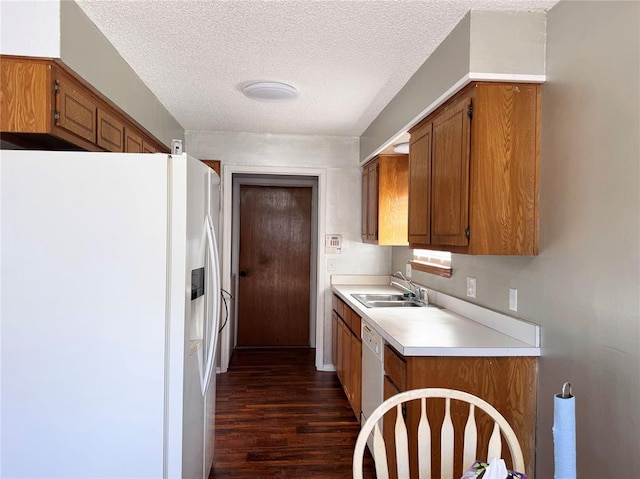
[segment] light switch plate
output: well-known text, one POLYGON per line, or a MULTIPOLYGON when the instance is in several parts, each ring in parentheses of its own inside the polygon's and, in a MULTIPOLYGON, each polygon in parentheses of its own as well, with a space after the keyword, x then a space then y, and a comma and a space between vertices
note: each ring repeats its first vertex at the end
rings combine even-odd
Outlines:
POLYGON ((327 271, 331 272, 336 271, 336 268, 337 262, 336 258, 327 258, 327 271))
POLYGON ((476 278, 471 277, 467 277, 467 296, 472 298, 476 298, 476 278))
POLYGON ((510 288, 509 291, 509 309, 512 311, 517 311, 517 296, 518 290, 516 289, 510 288))
POLYGON ((406 265, 405 272, 405 276, 407 279, 411 279, 412 270, 411 265, 412 264, 407 263, 406 265))

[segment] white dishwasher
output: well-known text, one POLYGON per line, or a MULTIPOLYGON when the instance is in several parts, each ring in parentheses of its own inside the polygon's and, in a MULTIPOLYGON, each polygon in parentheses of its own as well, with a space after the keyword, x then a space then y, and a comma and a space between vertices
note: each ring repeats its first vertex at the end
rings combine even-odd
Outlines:
MULTIPOLYGON (((361 397, 362 405, 362 412, 361 423, 362 425, 371 414, 383 401, 383 384, 384 378, 383 355, 383 339, 374 329, 363 320, 361 334, 363 347, 362 348, 362 393, 361 397)), ((372 436, 371 434, 367 441, 369 449, 373 455, 372 436)))

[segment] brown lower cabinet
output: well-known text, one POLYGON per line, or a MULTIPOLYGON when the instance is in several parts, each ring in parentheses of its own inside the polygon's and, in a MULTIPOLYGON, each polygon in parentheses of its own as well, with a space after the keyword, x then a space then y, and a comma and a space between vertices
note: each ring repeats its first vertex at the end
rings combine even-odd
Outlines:
MULTIPOLYGON (((405 390, 429 387, 451 388, 468 392, 488 401, 509 421, 519 440, 525 460, 526 473, 530 477, 535 477, 535 461, 536 391, 538 360, 534 357, 404 357, 388 345, 385 345, 384 360, 385 368, 384 399, 405 390)), ((427 411, 432 429, 432 444, 439 444, 440 425, 444 416, 444 400, 428 402, 427 411)), ((390 477, 396 478, 394 455, 393 430, 395 412, 392 417, 384 419, 383 428, 389 461, 390 477)), ((419 400, 406 406, 406 417, 410 445, 418 443, 415 434, 420 415, 419 400)), ((478 444, 485 444, 477 459, 486 460, 486 449, 491 431, 488 419, 476 410, 476 419, 479 431, 478 444)), ((452 402, 452 417, 456 430, 463 430, 468 411, 452 402)), ((417 448, 410 448, 410 459, 411 477, 417 477, 417 448)), ((439 477, 440 457, 437 451, 432 456, 432 477, 439 477)), ((462 444, 460 438, 456 438, 455 449, 455 463, 460 464, 462 455, 462 444)), ((512 462, 507 448, 503 444, 503 455, 509 468, 512 462)), ((461 477, 464 472, 457 464, 454 471, 454 477, 461 477)))
POLYGON ((361 409, 362 355, 361 326, 361 317, 335 294, 333 298, 332 327, 332 344, 333 348, 332 357, 337 374, 346 395, 357 419, 360 420, 361 409))

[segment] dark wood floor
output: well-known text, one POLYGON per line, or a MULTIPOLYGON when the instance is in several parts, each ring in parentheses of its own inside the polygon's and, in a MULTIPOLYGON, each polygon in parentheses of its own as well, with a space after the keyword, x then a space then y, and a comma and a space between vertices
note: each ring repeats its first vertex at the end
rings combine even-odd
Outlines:
MULTIPOLYGON (((314 366, 315 349, 289 349, 241 349, 234 352, 228 372, 217 376, 216 434, 214 468, 209 478, 250 478, 254 479, 289 478, 318 478, 335 479, 351 477, 352 455, 359 426, 334 372, 317 372, 314 366)), ((376 478, 369 455, 365 459, 365 478, 376 478)))

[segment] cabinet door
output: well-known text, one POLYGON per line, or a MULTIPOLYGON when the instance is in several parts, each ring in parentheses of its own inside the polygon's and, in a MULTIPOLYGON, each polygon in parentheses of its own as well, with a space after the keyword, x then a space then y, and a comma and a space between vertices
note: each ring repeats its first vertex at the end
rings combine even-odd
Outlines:
POLYGON ((429 122, 412 131, 410 143, 409 166, 408 223, 408 235, 409 243, 414 243, 426 245, 430 243, 431 179, 432 124, 429 122))
POLYGON ((369 167, 368 182, 368 203, 367 214, 368 224, 367 228, 368 232, 367 237, 369 241, 378 241, 378 218, 379 196, 379 163, 377 160, 370 163, 369 167))
POLYGON ((349 390, 347 378, 347 366, 349 361, 350 349, 350 342, 349 331, 342 319, 338 318, 337 355, 337 373, 346 395, 349 397, 349 390))
POLYGON ((114 152, 124 152, 124 123, 114 115, 102 109, 98 109, 97 145, 109 151, 114 152))
POLYGON ((344 354, 344 345, 343 328, 343 324, 340 318, 338 316, 337 320, 336 341, 336 373, 341 384, 343 383, 343 370, 344 362, 343 358, 344 354))
POLYGON ((342 382, 345 393, 350 403, 352 399, 351 379, 351 333, 349 327, 342 321, 340 321, 341 327, 341 340, 343 345, 342 350, 342 382))
POLYGON ((464 246, 468 245, 467 229, 469 225, 469 167, 470 145, 470 120, 468 112, 471 101, 469 97, 463 97, 457 102, 436 116, 433 120, 433 135, 431 175, 432 200, 431 209, 431 244, 438 245, 447 245, 464 246))
POLYGON ((145 153, 155 153, 159 151, 157 147, 153 144, 144 139, 143 140, 143 148, 142 152, 145 153))
POLYGON ((143 145, 142 136, 133 129, 125 126, 124 136, 125 134, 125 139, 124 144, 125 152, 132 153, 143 153, 143 145))
POLYGON ((351 397, 351 406, 358 421, 360 420, 361 412, 361 401, 362 379, 362 344, 360 338, 353 334, 351 334, 350 341, 351 339, 350 360, 351 397))
POLYGON ((361 217, 361 236, 363 241, 366 241, 368 238, 368 192, 369 180, 368 182, 369 172, 368 165, 365 165, 362 170, 362 186, 361 217))
POLYGON ((97 104, 90 95, 87 94, 82 86, 73 80, 59 69, 56 73, 55 87, 56 91, 56 112, 54 116, 54 125, 74 134, 92 143, 96 142, 96 123, 97 104))
POLYGON ((332 362, 337 372, 338 362, 338 317, 335 311, 332 311, 332 362))

